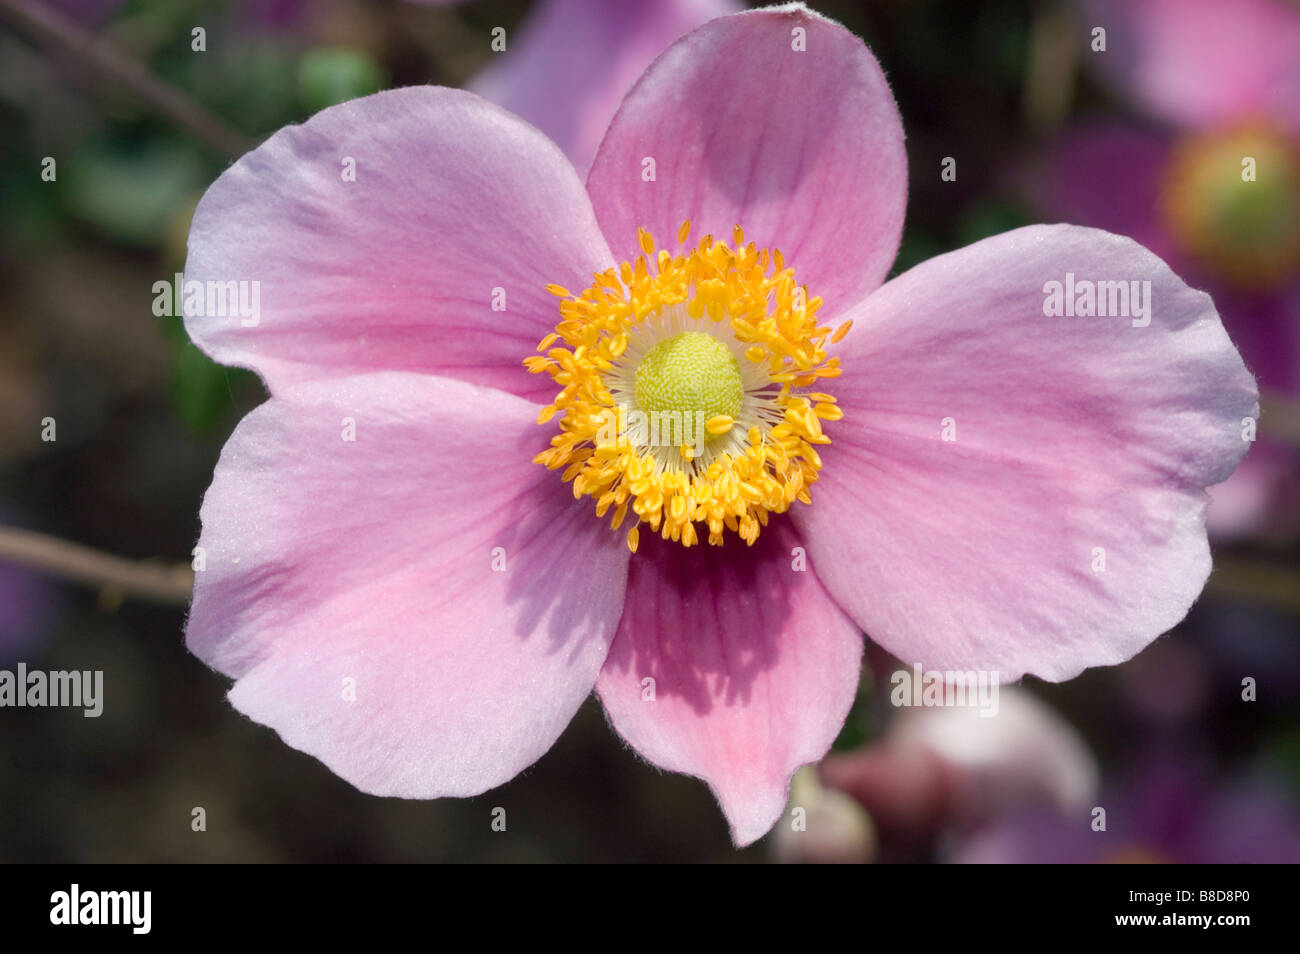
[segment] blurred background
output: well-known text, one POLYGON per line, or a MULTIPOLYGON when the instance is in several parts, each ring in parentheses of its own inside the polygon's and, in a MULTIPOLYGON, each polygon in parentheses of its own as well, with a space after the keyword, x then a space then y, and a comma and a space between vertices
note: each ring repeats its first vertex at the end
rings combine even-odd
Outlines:
POLYGON ((410 802, 365 796, 225 703, 226 682, 183 649, 185 577, 201 499, 224 439, 265 394, 255 376, 215 365, 188 342, 180 319, 153 314, 153 284, 182 270, 189 219, 201 194, 229 163, 278 128, 334 103, 392 86, 430 83, 473 88, 518 111, 558 141, 583 171, 621 95, 658 50, 705 19, 741 7, 732 0, 471 0, 462 4, 381 0, 0 0, 0 669, 103 669, 108 705, 96 720, 75 709, 0 709, 0 861, 1300 861, 1300 466, 1300 5, 1280 0, 1125 3, 885 0, 810 3, 864 38, 886 69, 907 129, 911 181, 907 222, 896 270, 1025 223, 1071 221, 1133 235, 1212 295, 1265 393, 1259 440, 1239 472, 1213 495, 1214 577, 1186 621, 1131 662, 1055 686, 1032 681, 1003 693, 1000 717, 889 706, 889 676, 900 664, 871 648, 858 702, 830 758, 797 778, 793 800, 809 809, 810 832, 778 832, 738 853, 705 785, 641 763, 608 728, 593 698, 547 757, 502 789, 474 799, 410 802), (1269 156, 1250 194, 1209 175, 1217 156, 1269 156), (489 828, 494 805, 510 805, 507 834, 489 828), (1088 830, 1094 806, 1107 808, 1107 838, 1088 830), (118 558, 43 543, 17 527, 118 558), (206 809, 207 831, 191 831, 192 808, 206 809), (507 50, 491 49, 493 28, 506 29, 507 50), (941 177, 945 157, 956 159, 956 180, 941 177), (1245 678, 1257 681, 1254 701, 1242 700, 1245 678))

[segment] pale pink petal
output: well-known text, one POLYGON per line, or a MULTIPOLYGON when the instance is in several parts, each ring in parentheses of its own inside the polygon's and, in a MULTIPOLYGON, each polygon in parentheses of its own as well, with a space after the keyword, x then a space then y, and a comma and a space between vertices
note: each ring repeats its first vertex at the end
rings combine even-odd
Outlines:
POLYGON ((637 255, 636 228, 647 227, 662 246, 673 246, 681 221, 691 219, 695 238, 710 233, 730 243, 734 226, 741 225, 749 242, 780 249, 810 294, 825 299, 824 315, 833 316, 878 286, 890 268, 898 246, 906 200, 907 174, 901 120, 879 64, 858 38, 839 25, 797 5, 746 12, 715 20, 682 38, 659 57, 628 94, 599 149, 587 182, 601 227, 617 257, 637 255), (648 160, 654 160, 654 181, 645 181, 648 160))
POLYGON ((1300 398, 1300 282, 1273 294, 1254 294, 1228 287, 1212 288, 1212 294, 1235 343, 1264 394, 1278 398, 1271 408, 1266 397, 1259 437, 1247 458, 1228 480, 1212 489, 1207 522, 1213 539, 1224 540, 1252 536, 1284 541, 1300 532, 1300 455, 1293 444, 1278 436, 1287 429, 1284 417, 1287 404, 1300 398))
POLYGON ((1086 59, 1130 92, 1147 110, 1178 123, 1202 126, 1222 124, 1267 115, 1300 133, 1300 8, 1287 0, 1088 0, 1084 3, 1086 59), (1094 28, 1106 28, 1106 52, 1091 51, 1094 28))
POLYGON ((1053 681, 1071 678, 1086 667, 1123 662, 1182 619, 1211 569, 1204 527, 1205 488, 1227 478, 1247 449, 1242 420, 1258 415, 1254 382, 1228 338, 1207 295, 1189 288, 1157 258, 1127 238, 1075 226, 1035 226, 1006 233, 924 263, 885 285, 859 308, 843 350, 844 375, 833 383, 846 417, 832 427, 812 505, 794 511, 817 572, 840 605, 878 642, 904 661, 942 670, 996 670, 1008 681, 1029 672, 1053 681), (1046 282, 1065 282, 1069 272, 1081 281, 1150 282, 1151 318, 1144 328, 1140 318, 1046 317, 1046 282))
POLYGON ((219 362, 255 368, 274 392, 293 383, 378 370, 412 370, 454 377, 544 400, 545 385, 520 365, 558 321, 556 299, 544 290, 548 282, 582 289, 611 262, 579 178, 561 152, 534 128, 471 93, 434 87, 409 87, 330 107, 300 126, 285 127, 226 171, 208 191, 196 210, 190 233, 186 280, 261 283, 257 323, 237 316, 198 315, 187 305, 186 326, 195 342, 219 362))
POLYGON ((547 441, 533 420, 537 407, 505 393, 432 376, 389 372, 288 388, 243 419, 224 450, 201 511, 205 569, 198 573, 186 644, 204 661, 237 680, 229 699, 238 708, 367 793, 413 797, 475 794, 506 781, 546 752, 591 689, 611 641, 622 603, 628 553, 622 538, 594 519, 589 502, 576 502, 557 476, 529 460, 547 441), (348 420, 355 424, 355 441, 344 440, 348 420))
POLYGON ((799 766, 821 759, 838 733, 853 701, 859 677, 862 640, 857 628, 831 601, 813 571, 796 569, 803 553, 788 521, 776 518, 751 549, 733 538, 722 548, 703 546, 686 549, 646 533, 631 564, 625 608, 613 646, 596 686, 615 729, 645 758, 663 769, 699 776, 709 783, 730 823, 733 840, 741 847, 766 834, 783 811, 790 777, 799 766))
POLYGON ((601 0, 542 0, 521 29, 509 38, 506 51, 470 84, 470 89, 532 123, 562 147, 579 170, 588 170, 601 139, 622 98, 652 60, 677 38, 712 18, 740 10, 740 0, 658 0, 636 3, 601 0))

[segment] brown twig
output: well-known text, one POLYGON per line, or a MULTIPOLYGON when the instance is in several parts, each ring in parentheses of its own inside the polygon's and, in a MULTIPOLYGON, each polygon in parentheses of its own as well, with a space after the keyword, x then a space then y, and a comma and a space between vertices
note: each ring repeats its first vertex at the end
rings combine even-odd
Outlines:
POLYGON ((1260 396, 1261 412, 1259 427, 1260 431, 1282 441, 1295 445, 1300 446, 1300 401, 1276 392, 1263 391, 1260 396))
POLYGON ((1263 606, 1294 615, 1300 615, 1300 579, 1293 568, 1255 558, 1219 556, 1207 584, 1206 592, 1219 597, 1239 600, 1254 605, 1263 606))
POLYGON ((128 88, 162 115, 189 130, 206 143, 231 158, 237 158, 252 148, 252 142, 193 100, 158 78, 138 62, 85 30, 69 17, 35 0, 0 0, 0 14, 42 43, 63 50, 108 78, 128 88))
POLYGON ((114 590, 122 594, 160 603, 185 605, 189 601, 193 585, 193 572, 188 564, 138 561, 104 553, 75 543, 12 527, 0 526, 0 561, 6 561, 47 572, 101 590, 114 590))

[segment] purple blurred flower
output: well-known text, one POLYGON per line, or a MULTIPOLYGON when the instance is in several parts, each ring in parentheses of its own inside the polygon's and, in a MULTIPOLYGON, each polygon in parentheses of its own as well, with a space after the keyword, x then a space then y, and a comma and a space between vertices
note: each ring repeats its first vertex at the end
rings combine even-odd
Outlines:
POLYGON ((7 564, 0 563, 0 663, 14 659, 38 641, 43 629, 41 622, 47 613, 45 594, 40 580, 32 574, 7 564))
POLYGON ((86 26, 95 26, 107 20, 126 0, 49 0, 49 5, 61 13, 86 26))
POLYGON ((1293 801, 1268 777, 1252 777, 1225 789, 1214 787, 1207 776, 1179 764, 1158 760, 1128 787, 1116 789, 1096 804, 1106 809, 1107 831, 1092 831, 1092 811, 1076 812, 1070 815, 1038 812, 1007 819, 973 836, 954 851, 952 860, 963 863, 1294 863, 1300 859, 1300 816, 1293 801))
MULTIPOLYGON (((54 609, 53 587, 47 579, 20 566, 0 561, 0 665, 19 659, 36 649, 49 633, 54 609)), ((0 512, 0 520, 4 520, 4 514, 0 512)))

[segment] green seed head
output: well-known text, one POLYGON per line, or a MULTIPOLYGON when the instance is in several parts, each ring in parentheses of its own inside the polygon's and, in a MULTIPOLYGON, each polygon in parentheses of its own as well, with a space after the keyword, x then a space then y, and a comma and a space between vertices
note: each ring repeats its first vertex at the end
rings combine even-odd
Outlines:
POLYGON ((704 332, 683 332, 660 341, 644 356, 635 371, 635 400, 640 410, 648 414, 660 412, 681 412, 684 416, 702 413, 704 422, 720 414, 736 418, 742 408, 743 386, 739 365, 727 344, 704 332))
POLYGON ((1205 196, 1208 209, 1208 224, 1226 240, 1253 247, 1259 245, 1262 252, 1284 243, 1294 244, 1300 216, 1300 194, 1297 183, 1288 174, 1290 169, 1267 166, 1260 170, 1257 181, 1243 182, 1238 175, 1227 177, 1205 196))

